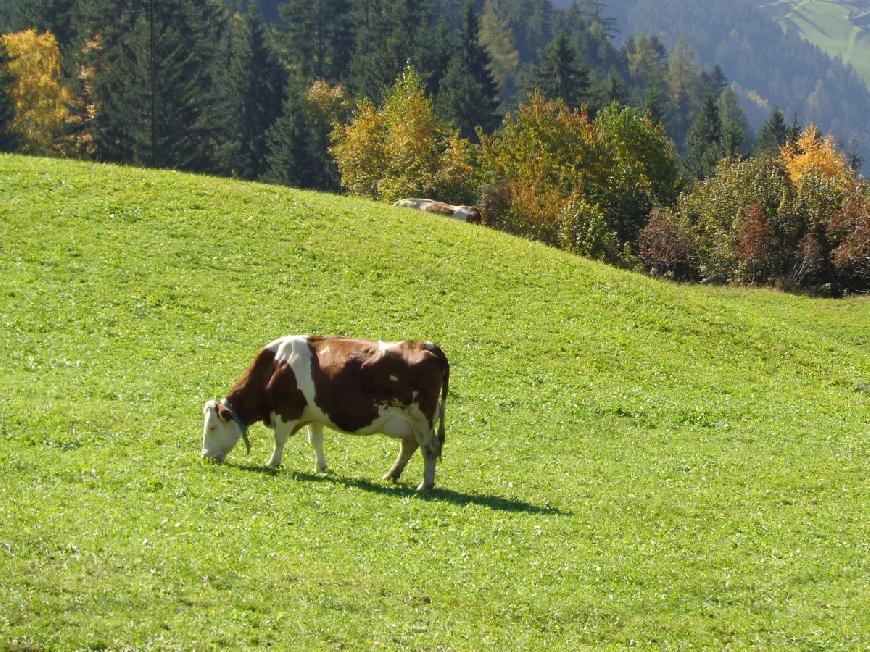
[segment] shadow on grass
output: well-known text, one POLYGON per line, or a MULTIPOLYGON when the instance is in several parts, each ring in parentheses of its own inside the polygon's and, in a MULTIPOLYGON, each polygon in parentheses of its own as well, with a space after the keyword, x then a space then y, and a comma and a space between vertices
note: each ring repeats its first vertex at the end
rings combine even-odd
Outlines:
MULTIPOLYGON (((388 496, 408 497, 412 496, 424 501, 446 502, 458 505, 477 505, 500 511, 566 516, 572 513, 554 507, 537 505, 524 501, 488 494, 471 494, 438 487, 428 492, 419 493, 412 487, 395 484, 379 483, 360 478, 351 478, 339 476, 331 471, 321 474, 291 471, 292 477, 297 481, 334 483, 388 496)), ((240 470, 267 475, 275 475, 283 471, 261 466, 253 465, 249 466, 230 464, 240 470)))

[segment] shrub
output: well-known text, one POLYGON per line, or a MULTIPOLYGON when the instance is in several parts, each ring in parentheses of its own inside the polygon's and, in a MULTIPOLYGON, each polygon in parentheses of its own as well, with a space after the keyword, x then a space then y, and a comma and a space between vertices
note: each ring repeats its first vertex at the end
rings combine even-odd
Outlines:
POLYGON ((778 259, 781 254, 781 248, 779 239, 772 221, 765 215, 759 204, 753 202, 745 211, 737 230, 737 241, 735 249, 736 258, 740 264, 735 278, 752 283, 762 282, 772 278, 778 273, 778 259))
POLYGON ((676 163, 671 145, 659 127, 634 109, 620 109, 615 104, 602 111, 597 122, 591 122, 584 110, 571 111, 561 100, 547 101, 535 92, 514 113, 509 115, 501 132, 483 139, 480 155, 482 174, 489 184, 484 195, 492 194, 497 201, 485 196, 487 222, 514 233, 560 246, 580 254, 627 266, 633 262, 630 247, 653 205, 673 202, 676 191, 676 163))
POLYGON ((693 247, 691 233, 685 226, 677 221, 671 213, 661 210, 653 210, 647 223, 640 233, 638 239, 639 256, 648 271, 654 275, 663 275, 675 279, 690 278, 693 274, 693 247))
POLYGON ((857 290, 870 290, 870 186, 865 182, 852 185, 842 205, 841 209, 832 214, 827 224, 828 233, 835 244, 832 253, 832 264, 846 287, 857 290))
POLYGON ((622 264, 628 262, 623 260, 618 236, 609 226, 604 212, 596 205, 588 203, 584 198, 576 197, 564 202, 559 215, 559 243, 562 248, 580 255, 614 264, 622 264))

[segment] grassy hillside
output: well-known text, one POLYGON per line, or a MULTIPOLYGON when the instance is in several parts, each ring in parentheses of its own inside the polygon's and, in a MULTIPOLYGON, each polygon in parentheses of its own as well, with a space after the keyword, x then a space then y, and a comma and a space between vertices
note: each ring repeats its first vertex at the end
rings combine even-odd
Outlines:
POLYGON ((868 424, 870 420, 870 305, 865 299, 815 300, 770 292, 674 286, 627 273, 484 229, 364 201, 189 175, 0 155, 0 616, 0 646, 16 649, 273 647, 303 649, 560 649, 652 643, 658 646, 856 648, 868 641, 868 424), (222 396, 261 344, 288 332, 438 340, 452 361, 446 450, 434 493, 415 496, 422 465, 417 455, 397 488, 379 481, 399 446, 387 438, 326 437, 332 472, 315 476, 312 451, 302 436, 287 444, 282 471, 262 468, 272 448, 265 428, 252 427, 252 455, 237 447, 223 466, 200 461, 201 407, 206 398, 222 396))
MULTIPOLYGON (((870 31, 854 22, 852 17, 862 12, 866 12, 868 8, 867 4, 858 0, 779 0, 764 6, 777 18, 781 25, 794 28, 808 40, 830 55, 842 57, 844 62, 853 66, 870 87, 870 31)), ((870 20, 864 19, 863 24, 870 25, 870 20)))

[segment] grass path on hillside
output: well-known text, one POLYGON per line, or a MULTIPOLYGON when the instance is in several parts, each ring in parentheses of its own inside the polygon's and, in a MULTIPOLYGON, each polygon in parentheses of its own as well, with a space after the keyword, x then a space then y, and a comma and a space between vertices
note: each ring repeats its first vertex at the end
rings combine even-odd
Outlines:
POLYGON ((489 230, 360 200, 189 175, 0 155, 0 625, 0 646, 36 649, 274 647, 281 649, 570 649, 611 646, 860 648, 870 637, 867 514, 870 405, 870 304, 866 299, 818 300, 766 291, 678 286, 627 273, 489 230), (252 427, 252 456, 237 448, 220 467, 198 459, 203 401, 224 393, 260 345, 279 335, 296 332, 437 340, 452 362, 446 446, 434 493, 414 495, 423 466, 415 456, 397 487, 377 480, 395 458, 397 444, 384 438, 327 435, 330 474, 313 474, 313 454, 302 436, 287 444, 284 468, 274 473, 262 467, 272 448, 266 429, 252 427))

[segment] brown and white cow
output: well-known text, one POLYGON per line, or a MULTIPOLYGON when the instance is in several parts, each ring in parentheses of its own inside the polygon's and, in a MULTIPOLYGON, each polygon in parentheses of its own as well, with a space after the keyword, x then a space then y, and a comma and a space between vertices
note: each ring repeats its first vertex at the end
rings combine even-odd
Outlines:
POLYGON ((479 208, 474 206, 458 205, 452 205, 442 202, 430 199, 412 198, 406 198, 394 202, 393 206, 407 208, 412 208, 436 214, 444 215, 451 218, 470 223, 479 224, 482 222, 481 214, 479 208))
POLYGON ((308 426, 308 439, 315 451, 317 472, 326 471, 327 462, 323 447, 323 427, 358 435, 381 433, 401 439, 401 449, 395 462, 383 479, 399 479, 412 453, 419 447, 424 460, 424 474, 418 490, 428 490, 434 486, 436 459, 440 457, 445 438, 444 418, 449 376, 448 359, 436 344, 411 341, 389 342, 332 337, 286 336, 264 346, 224 399, 205 403, 202 456, 222 462, 241 437, 250 450, 247 428, 258 420, 274 430, 275 449, 267 463, 271 468, 280 466, 285 441, 304 426, 308 426), (435 428, 436 417, 439 421, 437 436, 435 428))

